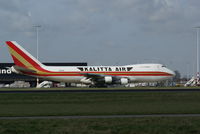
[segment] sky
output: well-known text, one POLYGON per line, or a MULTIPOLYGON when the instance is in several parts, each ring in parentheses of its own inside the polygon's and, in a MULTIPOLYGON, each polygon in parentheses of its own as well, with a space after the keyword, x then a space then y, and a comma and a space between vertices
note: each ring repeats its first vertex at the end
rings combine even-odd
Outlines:
POLYGON ((11 40, 16 41, 34 56, 36 56, 36 29, 32 26, 40 25, 39 34, 39 60, 42 62, 88 62, 89 65, 126 65, 140 63, 159 63, 164 64, 169 68, 173 70, 178 70, 182 76, 187 76, 195 74, 196 70, 196 52, 197 36, 195 27, 200 25, 200 0, 36 0, 0 0, 0 62, 13 62, 4 41, 11 40))

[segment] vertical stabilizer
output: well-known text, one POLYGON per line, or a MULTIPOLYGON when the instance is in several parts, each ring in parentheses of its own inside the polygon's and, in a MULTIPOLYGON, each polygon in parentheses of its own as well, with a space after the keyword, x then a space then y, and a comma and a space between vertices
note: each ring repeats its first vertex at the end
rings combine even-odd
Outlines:
POLYGON ((6 41, 7 46, 8 44, 9 51, 12 57, 15 64, 16 65, 20 67, 27 68, 35 69, 36 71, 38 68, 42 68, 40 67, 44 65, 41 63, 34 57, 18 44, 17 42, 13 41, 6 41))

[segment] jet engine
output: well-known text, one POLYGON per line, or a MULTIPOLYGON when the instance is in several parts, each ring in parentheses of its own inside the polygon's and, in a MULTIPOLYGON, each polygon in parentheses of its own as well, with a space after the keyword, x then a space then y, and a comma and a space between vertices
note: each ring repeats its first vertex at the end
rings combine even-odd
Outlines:
POLYGON ((129 82, 130 81, 126 78, 121 78, 120 80, 120 84, 125 85, 123 84, 128 84, 129 82))
POLYGON ((112 83, 113 80, 111 76, 105 76, 104 79, 105 83, 112 83))
POLYGON ((128 78, 116 78, 111 76, 108 76, 104 77, 104 79, 105 83, 109 84, 113 83, 114 84, 120 84, 125 85, 123 84, 128 84, 129 82, 128 78))

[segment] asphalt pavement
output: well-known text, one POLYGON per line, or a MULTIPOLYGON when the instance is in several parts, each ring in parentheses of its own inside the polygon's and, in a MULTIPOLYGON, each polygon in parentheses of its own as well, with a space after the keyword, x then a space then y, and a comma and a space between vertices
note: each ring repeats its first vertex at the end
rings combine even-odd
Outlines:
POLYGON ((137 118, 154 117, 200 117, 200 114, 152 114, 150 115, 94 115, 78 116, 32 116, 18 117, 20 116, 12 117, 0 117, 0 120, 7 119, 11 119, 9 120, 16 119, 94 119, 98 118, 99 119, 116 118, 137 118))
POLYGON ((100 93, 109 92, 200 92, 200 88, 183 88, 184 89, 177 88, 179 89, 173 88, 174 89, 169 88, 159 89, 145 88, 139 89, 133 88, 135 89, 119 88, 111 88, 113 89, 105 88, 100 89, 90 88, 83 88, 78 89, 68 88, 64 89, 60 88, 56 88, 52 89, 22 89, 24 90, 16 89, 0 90, 0 93, 61 93, 59 92, 68 93, 73 93, 90 92, 100 93))

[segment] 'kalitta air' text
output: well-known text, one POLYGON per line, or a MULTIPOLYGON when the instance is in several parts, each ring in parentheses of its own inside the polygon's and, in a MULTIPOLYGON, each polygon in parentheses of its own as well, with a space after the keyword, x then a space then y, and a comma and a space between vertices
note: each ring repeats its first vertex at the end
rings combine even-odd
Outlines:
POLYGON ((77 68, 81 71, 103 71, 101 72, 106 71, 129 71, 133 68, 131 67, 79 67, 77 68))

